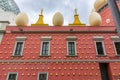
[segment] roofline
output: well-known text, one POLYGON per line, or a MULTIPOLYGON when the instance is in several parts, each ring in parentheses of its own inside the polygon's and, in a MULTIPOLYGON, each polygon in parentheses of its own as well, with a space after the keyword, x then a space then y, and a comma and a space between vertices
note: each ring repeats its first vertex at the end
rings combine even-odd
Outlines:
POLYGON ((17 30, 11 30, 11 33, 117 33, 117 31, 115 30, 78 30, 80 31, 68 30, 65 31, 61 30, 57 31, 53 30, 43 30, 45 31, 41 30, 43 31, 37 30, 21 30, 23 31, 17 30))

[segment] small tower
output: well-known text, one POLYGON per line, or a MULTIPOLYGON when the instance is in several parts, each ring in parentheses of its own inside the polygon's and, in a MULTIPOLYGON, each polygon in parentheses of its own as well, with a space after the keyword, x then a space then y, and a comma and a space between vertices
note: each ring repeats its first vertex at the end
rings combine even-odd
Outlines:
POLYGON ((71 25, 70 23, 69 26, 85 26, 86 24, 81 23, 80 18, 79 20, 79 16, 77 12, 77 9, 75 9, 74 21, 71 25))
POLYGON ((48 26, 48 24, 45 24, 43 20, 44 16, 43 15, 43 9, 41 9, 41 13, 40 13, 38 21, 34 24, 31 25, 34 26, 48 26))

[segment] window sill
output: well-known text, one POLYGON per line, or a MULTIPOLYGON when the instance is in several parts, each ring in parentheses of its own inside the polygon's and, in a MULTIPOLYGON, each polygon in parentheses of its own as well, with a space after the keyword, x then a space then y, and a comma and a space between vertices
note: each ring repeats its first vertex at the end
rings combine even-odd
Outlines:
POLYGON ((21 55, 12 55, 12 57, 24 57, 21 55))
POLYGON ((97 55, 97 57, 106 57, 108 55, 97 55))
POLYGON ((38 57, 50 57, 50 55, 41 55, 38 57))
POLYGON ((120 55, 115 55, 116 57, 120 57, 120 55))
POLYGON ((67 55, 67 57, 79 57, 76 55, 67 55))

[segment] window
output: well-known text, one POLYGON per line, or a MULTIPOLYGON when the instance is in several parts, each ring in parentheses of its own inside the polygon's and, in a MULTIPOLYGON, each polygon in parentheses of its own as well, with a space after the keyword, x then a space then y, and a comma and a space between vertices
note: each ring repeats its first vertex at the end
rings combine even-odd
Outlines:
POLYGON ((48 56, 49 54, 49 42, 42 42, 42 50, 41 55, 44 56, 48 56))
POLYGON ((95 42, 95 46, 97 55, 103 56, 107 54, 105 54, 104 41, 104 37, 102 36, 93 36, 93 38, 95 42))
POLYGON ((117 55, 120 55, 120 42, 114 42, 115 47, 117 55))
POLYGON ((68 36, 66 37, 67 43, 67 56, 76 56, 76 43, 77 37, 75 36, 68 36))
POLYGON ((99 63, 100 71, 102 80, 110 80, 109 76, 110 72, 108 70, 109 64, 107 63, 99 63))
POLYGON ((24 44, 26 37, 16 37, 16 44, 15 44, 13 56, 22 56, 23 48, 24 48, 24 44))
POLYGON ((104 55, 105 53, 104 52, 103 43, 101 42, 96 42, 96 46, 98 55, 104 55))
POLYGON ((17 73, 9 73, 7 79, 8 80, 17 80, 17 73))
POLYGON ((52 38, 51 36, 42 36, 41 39, 42 40, 41 49, 40 56, 49 56, 50 54, 50 42, 52 38))
POLYGON ((75 49, 75 42, 68 42, 68 55, 73 56, 76 54, 75 49))
POLYGON ((38 80, 48 80, 48 74, 46 73, 39 73, 38 78, 38 80))
POLYGON ((23 42, 17 42, 16 44, 15 51, 14 55, 17 56, 21 56, 21 55, 23 48, 23 42))
POLYGON ((120 55, 120 40, 119 36, 111 36, 112 42, 113 40, 114 50, 115 48, 116 55, 120 55))

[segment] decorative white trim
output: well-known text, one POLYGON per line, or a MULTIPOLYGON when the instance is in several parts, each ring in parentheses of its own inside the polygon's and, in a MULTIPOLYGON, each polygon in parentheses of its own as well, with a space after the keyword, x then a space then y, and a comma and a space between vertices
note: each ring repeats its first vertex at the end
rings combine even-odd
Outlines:
POLYGON ((114 41, 120 41, 120 40, 119 36, 111 36, 111 39, 114 41))
POLYGON ((103 41, 104 39, 104 37, 102 36, 93 36, 94 41, 103 41))
POLYGON ((67 56, 76 56, 77 54, 76 45, 76 41, 67 41, 67 56), (75 55, 69 55, 68 43, 70 42, 74 42, 75 48, 75 55))
POLYGON ((68 41, 73 41, 77 40, 77 37, 75 36, 67 36, 66 39, 68 41))
POLYGON ((25 41, 26 39, 26 37, 24 36, 18 36, 20 37, 16 37, 16 41, 25 41))
POLYGON ((50 36, 42 36, 41 39, 43 41, 49 41, 53 38, 50 36))
POLYGON ((41 44, 40 55, 41 56, 50 56, 50 41, 42 41, 41 44), (42 55, 42 46, 44 42, 48 42, 49 44, 49 49, 48 47, 49 51, 48 49, 48 55, 42 55))
POLYGON ((94 41, 95 43, 96 55, 100 56, 104 56, 107 55, 105 49, 104 42, 102 41, 97 40, 99 41, 94 41), (98 54, 96 42, 102 42, 102 44, 104 55, 100 55, 98 54))
POLYGON ((22 56, 23 51, 24 47, 25 41, 16 41, 13 53, 12 55, 15 56, 22 56), (23 47, 22 48, 21 55, 15 55, 15 53, 16 47, 18 42, 23 42, 23 47))
POLYGON ((7 79, 5 80, 8 80, 10 74, 16 74, 16 80, 18 80, 18 73, 16 72, 9 72, 7 76, 7 79))
POLYGON ((47 79, 45 80, 48 80, 48 72, 39 72, 38 75, 37 80, 39 80, 39 74, 47 74, 47 79))

